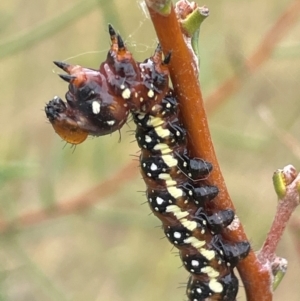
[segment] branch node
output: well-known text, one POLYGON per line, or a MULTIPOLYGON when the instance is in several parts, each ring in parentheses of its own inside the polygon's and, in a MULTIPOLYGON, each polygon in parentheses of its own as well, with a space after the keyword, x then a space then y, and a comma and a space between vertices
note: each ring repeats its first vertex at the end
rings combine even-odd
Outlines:
POLYGON ((164 16, 168 16, 171 12, 172 2, 171 0, 145 0, 146 3, 148 7, 149 7, 154 11, 159 14, 164 16))
POLYGON ((276 257, 274 261, 272 263, 272 273, 274 277, 272 287, 273 285, 273 290, 274 292, 279 285, 285 275, 287 270, 288 262, 285 258, 277 257, 276 257))

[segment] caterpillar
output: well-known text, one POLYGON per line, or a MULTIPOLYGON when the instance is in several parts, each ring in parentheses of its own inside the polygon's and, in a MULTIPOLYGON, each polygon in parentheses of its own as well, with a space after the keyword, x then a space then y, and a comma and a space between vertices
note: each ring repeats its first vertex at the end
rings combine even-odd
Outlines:
POLYGON ((126 122, 130 112, 137 127, 135 137, 141 150, 140 159, 140 170, 147 187, 146 194, 149 205, 154 215, 160 219, 164 233, 172 245, 178 249, 184 267, 190 274, 186 292, 189 300, 194 301, 208 300, 235 301, 238 290, 238 281, 233 270, 239 261, 248 255, 250 248, 249 241, 231 243, 222 238, 222 231, 233 221, 235 214, 232 209, 218 210, 209 205, 218 194, 218 188, 207 181, 213 168, 212 164, 200 158, 191 158, 187 145, 187 132, 180 121, 178 104, 175 92, 169 87, 169 77, 168 64, 171 59, 171 52, 164 57, 160 45, 156 49, 153 56, 140 63, 136 62, 125 45, 120 35, 109 25, 111 46, 106 59, 98 69, 91 69, 56 61, 53 63, 67 73, 58 75, 70 85, 66 95, 66 103, 56 95, 46 106, 45 113, 57 134, 64 140, 72 144, 78 144, 84 141, 88 135, 97 136, 107 135, 120 129, 126 122))

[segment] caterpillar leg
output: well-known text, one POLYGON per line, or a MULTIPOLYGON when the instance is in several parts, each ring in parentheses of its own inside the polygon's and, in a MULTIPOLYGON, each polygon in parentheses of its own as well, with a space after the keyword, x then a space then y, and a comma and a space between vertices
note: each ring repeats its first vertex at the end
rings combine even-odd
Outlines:
POLYGON ((223 257, 226 262, 228 266, 235 267, 238 263, 239 261, 243 259, 249 254, 251 247, 248 241, 242 241, 235 243, 230 243, 224 242, 222 238, 219 236, 214 236, 212 243, 213 248, 223 257))
POLYGON ((210 215, 204 212, 203 208, 200 207, 196 212, 194 218, 197 221, 201 221, 201 222, 206 224, 209 229, 211 230, 212 234, 216 234, 220 233, 229 225, 230 225, 233 220, 235 215, 234 211, 230 209, 222 210, 221 210, 210 215))

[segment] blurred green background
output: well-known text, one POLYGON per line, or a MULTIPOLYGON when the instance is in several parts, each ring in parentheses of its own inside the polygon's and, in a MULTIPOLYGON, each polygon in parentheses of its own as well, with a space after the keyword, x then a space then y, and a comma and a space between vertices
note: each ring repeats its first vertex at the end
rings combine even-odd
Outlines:
MULTIPOLYGON (((15 221, 25 213, 44 209, 51 210, 56 203, 69 201, 111 178, 132 161, 138 150, 130 131, 134 129, 134 125, 124 126, 119 144, 119 133, 96 139, 90 138, 83 144, 73 148, 61 141, 47 121, 43 109, 45 104, 55 95, 64 96, 68 86, 56 74, 60 71, 52 64, 52 60, 66 60, 71 63, 96 68, 105 59, 109 44, 107 22, 112 23, 120 32, 138 61, 151 56, 156 44, 156 37, 151 23, 140 1, 119 0, 51 1, 2 0, 0 6, 0 82, 1 100, 0 185, 0 229, 5 222, 12 222, 14 226, 2 232, 0 239, 0 301, 86 301, 185 300, 185 286, 187 276, 174 249, 163 237, 159 221, 151 216, 143 195, 144 185, 137 172, 133 180, 115 184, 115 193, 103 196, 99 193, 96 204, 85 210, 25 226, 15 221)), ((298 20, 276 47, 270 59, 254 74, 245 78, 243 86, 209 117, 215 148, 230 192, 254 249, 259 249, 268 230, 276 209, 276 199, 271 180, 273 171, 290 163, 298 167, 300 162, 299 140, 300 112, 299 82, 300 78, 300 24, 298 20), (269 127, 261 117, 263 112, 270 113, 279 132, 269 127), (289 145, 283 141, 290 134, 294 137, 289 145)), ((205 99, 225 80, 233 74, 240 62, 248 58, 284 10, 292 1, 238 1, 230 0, 199 3, 208 5, 211 14, 201 28, 201 83, 205 99)), ((277 253, 289 260, 288 273, 276 292, 274 300, 299 300, 300 258, 295 249, 294 234, 288 229, 283 237, 277 253)), ((293 218, 300 218, 299 208, 293 218)), ((246 300, 241 292, 239 300, 246 300)))

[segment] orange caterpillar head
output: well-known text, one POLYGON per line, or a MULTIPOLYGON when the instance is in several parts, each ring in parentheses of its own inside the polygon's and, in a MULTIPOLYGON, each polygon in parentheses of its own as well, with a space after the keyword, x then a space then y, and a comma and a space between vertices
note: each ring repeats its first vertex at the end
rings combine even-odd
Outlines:
POLYGON ((86 140, 89 132, 82 130, 76 120, 77 119, 72 116, 70 108, 68 111, 68 104, 64 103, 57 95, 46 105, 45 109, 46 115, 48 119, 51 123, 55 131, 62 139, 68 143, 76 145, 81 143, 86 140))
POLYGON ((56 96, 46 105, 45 109, 46 115, 58 135, 64 140, 72 144, 77 144, 81 143, 90 135, 97 136, 106 135, 120 129, 126 121, 130 110, 128 99, 131 94, 129 87, 133 85, 136 81, 136 71, 138 67, 125 47, 122 40, 110 25, 109 30, 111 37, 112 45, 106 61, 100 67, 101 71, 82 67, 78 65, 74 66, 63 62, 55 62, 53 63, 67 73, 59 75, 61 78, 69 83, 69 89, 66 95, 67 102, 63 102, 60 98, 56 96))

